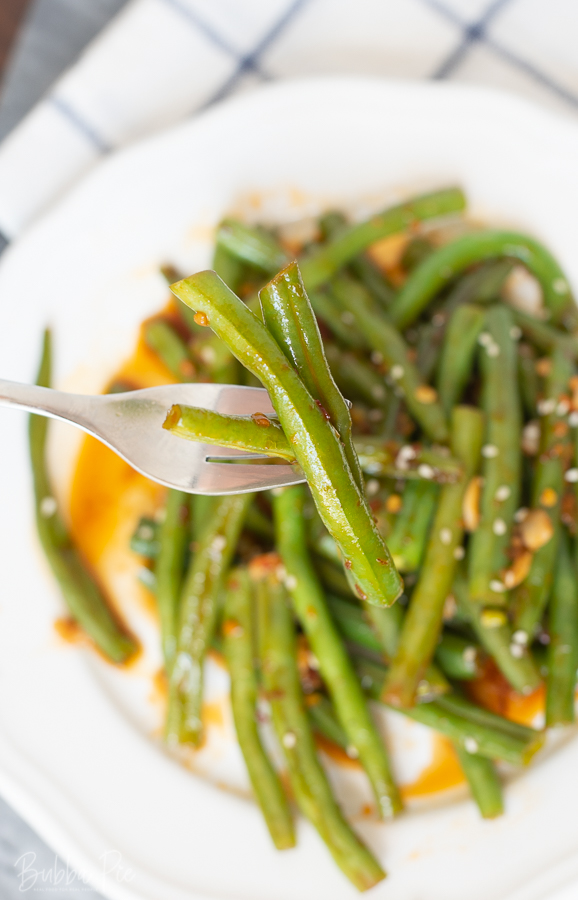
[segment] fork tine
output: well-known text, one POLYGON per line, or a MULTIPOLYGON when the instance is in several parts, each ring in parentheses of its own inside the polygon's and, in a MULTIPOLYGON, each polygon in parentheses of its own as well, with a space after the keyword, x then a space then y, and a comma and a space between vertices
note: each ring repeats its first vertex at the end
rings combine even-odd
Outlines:
POLYGON ((217 495, 231 493, 243 493, 302 483, 306 480, 303 475, 296 467, 285 465, 276 465, 272 466, 247 464, 241 465, 234 465, 227 463, 204 463, 200 466, 194 485, 194 492, 217 495))

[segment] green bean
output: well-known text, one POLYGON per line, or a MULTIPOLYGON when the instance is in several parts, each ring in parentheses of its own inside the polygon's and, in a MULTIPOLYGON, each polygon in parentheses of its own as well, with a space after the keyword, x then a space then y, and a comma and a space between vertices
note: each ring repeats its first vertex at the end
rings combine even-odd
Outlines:
MULTIPOLYGON (((227 285, 232 290, 237 294, 242 284, 245 273, 245 267, 241 261, 235 256, 222 244, 217 244, 215 248, 212 265, 212 268, 227 285)), ((173 278, 171 283, 181 279, 173 278)))
POLYGON ((381 867, 348 826, 333 796, 326 776, 319 762, 302 695, 296 661, 296 645, 294 628, 284 588, 276 580, 273 574, 257 582, 258 624, 261 674, 265 691, 270 703, 274 727, 286 761, 293 794, 301 811, 312 823, 324 841, 338 866, 360 891, 370 888, 384 877, 381 867))
POLYGON ((311 727, 314 732, 338 746, 347 753, 352 751, 347 735, 339 722, 332 702, 322 694, 317 693, 308 695, 306 699, 307 712, 311 727))
POLYGON ((460 567, 455 576, 452 590, 460 611, 473 630, 480 643, 491 657, 514 690, 526 694, 537 688, 541 682, 540 674, 524 642, 518 642, 519 634, 514 641, 514 632, 504 611, 500 610, 484 609, 481 605, 470 598, 466 574, 460 567))
POLYGON ((564 429, 567 409, 559 410, 558 405, 560 400, 568 396, 569 382, 573 372, 573 365, 563 351, 556 349, 551 356, 551 368, 546 380, 546 395, 543 402, 553 407, 542 419, 539 455, 536 463, 532 491, 532 508, 549 517, 552 527, 552 535, 549 540, 535 551, 528 576, 513 592, 513 615, 516 628, 532 639, 538 627, 552 588, 561 527, 560 513, 564 486, 565 454, 569 439, 564 435, 560 436, 557 428, 561 424, 564 429))
MULTIPOLYGON (((402 625, 403 611, 398 603, 386 610, 366 605, 362 608, 352 603, 330 595, 328 599, 330 611, 345 640, 351 642, 364 650, 379 654, 389 659, 394 656, 402 625)), ((436 665, 430 665, 426 670, 424 677, 418 686, 417 693, 418 699, 425 702, 450 690, 450 684, 436 665)), ((351 652, 356 655, 355 646, 351 652)))
POLYGON ((445 331, 445 321, 441 321, 436 318, 429 322, 421 323, 417 328, 418 336, 416 350, 417 354, 415 364, 423 380, 427 382, 431 381, 439 362, 440 354, 445 331))
POLYGON ((401 444, 396 441, 384 441, 377 436, 373 437, 355 437, 354 444, 362 469, 367 475, 400 479, 417 479, 432 480, 438 483, 456 482, 460 479, 463 469, 461 463, 447 453, 444 448, 431 449, 419 444, 401 444))
MULTIPOLYGON (((397 711, 411 719, 440 732, 470 752, 492 759, 499 759, 517 765, 527 765, 533 756, 544 743, 543 733, 532 731, 531 739, 523 740, 513 735, 466 718, 444 707, 443 701, 437 699, 431 702, 419 704, 410 708, 406 707, 391 706, 397 711)), ((362 684, 372 698, 383 703, 383 686, 386 670, 381 666, 366 660, 359 660, 357 666, 362 684)))
POLYGON ((458 693, 454 692, 437 698, 438 706, 456 714, 467 720, 507 734, 523 742, 533 742, 536 736, 536 730, 532 728, 510 720, 489 710, 484 707, 478 706, 465 698, 458 693))
POLYGON ((210 521, 216 508, 219 506, 219 496, 199 494, 192 494, 190 500, 192 549, 196 550, 197 546, 204 536, 206 524, 210 521))
POLYGON ((272 839, 278 850, 295 846, 294 829, 288 802, 278 777, 264 749, 259 736, 256 719, 258 687, 254 665, 255 651, 252 640, 253 628, 251 585, 247 571, 239 568, 230 573, 225 597, 223 629, 224 641, 224 651, 231 679, 231 703, 236 732, 255 797, 261 809, 272 839))
POLYGON ((452 679, 459 680, 471 680, 479 675, 479 648, 476 644, 460 635, 445 631, 441 636, 435 651, 435 659, 445 675, 452 679))
POLYGON ((334 343, 325 343, 325 353, 333 376, 340 389, 346 394, 348 398, 357 397, 370 406, 383 409, 387 406, 388 394, 384 379, 371 364, 360 358, 351 352, 340 350, 334 343))
POLYGON ((410 240, 404 249, 401 259, 401 266, 408 272, 412 271, 436 250, 431 242, 423 237, 419 236, 410 240))
POLYGON ((552 595, 549 605, 548 626, 550 641, 548 647, 548 674, 546 680, 546 723, 548 727, 571 724, 575 719, 575 707, 576 672, 578 661, 578 593, 576 572, 570 552, 569 541, 566 534, 562 534, 552 595))
POLYGON ((486 304, 499 298, 501 289, 513 268, 513 263, 507 259, 498 259, 482 263, 470 272, 463 274, 449 291, 447 296, 441 307, 445 315, 449 315, 460 305, 466 303, 473 303, 486 304))
POLYGON ((456 549, 461 547, 463 535, 462 507, 465 490, 469 479, 477 469, 482 438, 483 416, 479 411, 469 407, 456 407, 452 417, 452 451, 464 464, 464 476, 458 484, 445 485, 442 489, 424 560, 404 623, 395 656, 386 680, 384 699, 398 706, 410 706, 415 700, 416 689, 426 667, 433 656, 442 622, 444 603, 451 587, 457 562, 456 549))
POLYGON ((413 572, 419 569, 425 548, 430 526, 437 503, 439 488, 435 483, 423 481, 408 481, 404 489, 401 511, 397 517, 392 531, 388 538, 388 546, 395 564, 400 572, 413 572))
POLYGON ((203 534, 187 572, 181 595, 176 656, 169 678, 169 702, 167 715, 166 736, 169 743, 184 742, 199 745, 202 735, 201 711, 203 688, 203 663, 215 631, 219 600, 247 510, 254 497, 253 493, 220 497, 215 505, 211 520, 205 523, 203 534))
POLYGON ((533 419, 537 414, 537 408, 539 389, 539 381, 535 366, 536 364, 536 357, 533 348, 528 344, 520 343, 518 347, 518 377, 520 393, 524 409, 529 418, 533 419))
POLYGON ((317 318, 323 322, 341 346, 354 350, 363 351, 367 350, 367 343, 352 321, 351 316, 347 311, 341 310, 334 297, 321 290, 307 291, 311 304, 317 318), (346 322, 341 318, 345 315, 346 322))
POLYGON ((470 304, 465 304, 456 308, 450 319, 444 341, 437 377, 437 388, 439 397, 446 414, 449 416, 453 407, 460 399, 471 375, 478 338, 484 324, 485 314, 480 307, 470 304))
POLYGON ((259 508, 256 502, 248 508, 245 520, 245 527, 256 536, 267 542, 271 542, 273 536, 272 531, 272 524, 270 520, 259 508))
POLYGON ((171 264, 164 264, 160 266, 160 272, 169 286, 176 281, 180 280, 183 276, 175 266, 171 264))
POLYGON ((480 506, 480 523, 470 538, 469 555, 469 590, 472 601, 489 604, 505 603, 504 586, 498 574, 508 563, 506 553, 513 526, 514 514, 519 505, 521 485, 521 408, 517 385, 517 346, 511 335, 512 316, 505 306, 490 307, 486 315, 486 328, 479 338, 483 341, 480 354, 483 393, 482 403, 486 416, 486 431, 482 472, 483 484, 480 506))
POLYGON ((159 613, 163 654, 166 672, 170 673, 174 660, 177 644, 177 629, 179 601, 184 573, 185 558, 189 539, 189 524, 188 520, 189 506, 188 494, 175 490, 169 490, 167 495, 164 518, 159 530, 159 550, 155 568, 157 605, 159 613))
POLYGON ((373 298, 383 309, 387 309, 392 302, 395 296, 395 291, 392 285, 385 276, 369 257, 364 254, 360 255, 352 259, 350 265, 350 269, 352 273, 369 292, 373 298))
POLYGON ((332 561, 315 552, 313 559, 315 569, 320 579, 326 588, 340 596, 351 598, 352 592, 341 564, 337 567, 332 561))
POLYGON ((195 368, 186 344, 180 336, 168 322, 161 319, 151 319, 144 323, 144 339, 149 348, 157 355, 175 378, 182 382, 189 382, 193 380, 195 375, 195 368))
POLYGON ((252 417, 225 415, 205 409, 175 404, 171 407, 163 424, 163 428, 180 437, 199 442, 234 448, 281 458, 295 463, 295 454, 290 446, 280 425, 263 414, 256 414, 252 417))
POLYGON ((402 394, 410 412, 431 439, 442 443, 448 440, 448 431, 444 413, 438 401, 436 392, 424 383, 415 365, 409 358, 407 345, 399 332, 386 318, 385 314, 375 308, 372 300, 363 287, 343 274, 332 281, 332 291, 343 305, 354 315, 356 324, 373 350, 382 354, 390 378, 402 394))
POLYGON ((304 288, 297 263, 293 262, 272 279, 259 293, 263 318, 265 325, 301 379, 308 391, 337 432, 343 445, 349 468, 358 486, 362 488, 363 478, 352 440, 352 423, 349 408, 333 379, 327 360, 314 313, 304 288))
POLYGON ((471 265, 488 259, 507 258, 523 265, 535 276, 542 286, 545 302, 551 313, 553 321, 559 321, 568 316, 573 306, 572 294, 564 274, 551 254, 534 239, 514 232, 486 230, 467 234, 442 247, 426 259, 408 278, 389 310, 392 321, 400 330, 405 330, 421 313, 433 298, 454 278, 471 265))
POLYGON ((338 717, 368 776, 381 814, 389 817, 401 808, 401 801, 391 773, 385 749, 369 713, 358 681, 330 614, 322 589, 308 555, 303 509, 305 490, 301 485, 273 492, 273 506, 277 547, 287 573, 286 584, 298 619, 307 637, 313 652, 318 661, 321 674, 334 703, 338 717))
POLYGON ((519 327, 526 338, 540 350, 548 352, 558 348, 574 360, 578 359, 578 337, 566 333, 529 314, 514 308, 512 312, 515 325, 519 327))
POLYGON ((373 216, 367 221, 349 226, 303 260, 301 268, 306 290, 312 290, 331 278, 340 268, 348 263, 376 241, 393 234, 406 230, 416 222, 460 212, 465 208, 465 198, 460 189, 452 188, 421 196, 373 216))
POLYGON ((470 753, 458 744, 454 744, 460 764, 469 786, 473 798, 483 818, 494 818, 504 813, 501 783, 494 764, 492 760, 470 753))
MULTIPOLYGON (((112 612, 102 590, 84 563, 71 537, 59 512, 53 493, 47 465, 46 452, 49 418, 32 414, 29 418, 29 447, 33 478, 36 526, 39 540, 50 568, 58 584, 66 605, 72 617, 100 651, 113 663, 124 663, 137 652, 138 645, 112 612)), ((42 355, 36 384, 48 388, 51 384, 52 357, 50 333, 47 329, 44 333, 42 355)))
POLYGON ((130 541, 130 549, 134 552, 150 560, 156 559, 158 555, 160 546, 159 539, 159 535, 160 525, 155 520, 145 516, 140 519, 130 541))
POLYGON ((364 497, 360 492, 351 473, 339 438, 265 327, 249 309, 212 272, 204 272, 178 283, 171 288, 183 301, 203 314, 214 330, 224 340, 244 365, 261 379, 268 391, 282 427, 295 449, 295 455, 309 483, 315 503, 328 530, 336 540, 345 560, 351 567, 348 574, 355 579, 358 595, 378 605, 391 605, 402 591, 402 584, 384 543, 376 528, 364 497))
POLYGON ((262 228, 253 227, 232 219, 226 219, 220 225, 217 232, 217 247, 225 248, 232 256, 256 268, 269 275, 274 274, 286 265, 289 260, 286 254, 275 239, 262 228))

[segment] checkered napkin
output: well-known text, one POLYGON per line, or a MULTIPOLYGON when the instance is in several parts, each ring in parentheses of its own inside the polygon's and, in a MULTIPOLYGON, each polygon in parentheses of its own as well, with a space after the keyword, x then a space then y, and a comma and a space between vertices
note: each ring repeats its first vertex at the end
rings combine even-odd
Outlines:
POLYGON ((410 78, 443 78, 498 86, 516 91, 571 115, 578 113, 577 0, 400 0, 133 0, 0 147, 0 233, 12 239, 108 152, 187 117, 234 92, 252 88, 261 81, 274 78, 335 73, 352 73, 410 78))

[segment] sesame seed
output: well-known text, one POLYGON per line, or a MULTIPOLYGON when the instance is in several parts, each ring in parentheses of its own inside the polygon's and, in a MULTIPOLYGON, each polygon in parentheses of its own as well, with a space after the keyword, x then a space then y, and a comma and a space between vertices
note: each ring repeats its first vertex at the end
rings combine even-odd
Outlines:
POLYGON ((459 560, 461 560, 465 558, 465 548, 461 546, 459 546, 454 549, 453 553, 454 559, 459 560))
POLYGON ((484 347, 493 342, 492 335, 486 331, 482 331, 478 337, 478 343, 484 347))
POLYGON ((556 401, 552 398, 540 400, 537 404, 537 410, 539 415, 544 416, 549 415, 555 410, 556 406, 556 401))
POLYGON ((496 501, 502 502, 509 498, 511 494, 511 488, 507 485, 502 485, 497 488, 494 496, 496 501))
POLYGON ((505 585, 500 581, 496 579, 492 579, 489 583, 490 590, 496 593, 505 593, 506 589, 505 585))
POLYGON ((515 325, 510 328, 510 332, 509 333, 511 338, 516 341, 520 339, 522 335, 522 331, 520 327, 516 325, 515 325))
POLYGON ((426 464, 420 464, 417 471, 420 477, 429 480, 433 479, 435 474, 434 469, 430 465, 426 464))
POLYGON ((520 523, 524 521, 527 517, 529 513, 529 509, 525 507, 520 507, 514 514, 513 518, 516 523, 520 523))
POLYGON ((499 356, 501 352, 499 345, 496 343, 491 343, 486 346, 486 352, 489 357, 494 358, 499 356))
POLYGON ((286 576, 284 583, 286 588, 290 591, 294 590, 297 586, 297 580, 295 576, 290 574, 286 576))
POLYGON ((499 455, 499 451, 498 447, 492 444, 487 444, 482 447, 481 452, 483 457, 488 458, 488 459, 497 457, 499 455))
POLYGON ((513 658, 519 659, 523 657, 524 653, 524 648, 518 644, 512 643, 509 648, 510 654, 513 658))
POLYGON ((371 394, 374 399, 379 400, 384 399, 385 395, 385 389, 382 385, 376 384, 371 389, 371 394))
POLYGON ((404 368, 400 365, 393 365, 390 371, 391 377, 396 380, 398 380, 402 378, 404 374, 404 368))
POLYGON ((578 468, 571 468, 566 471, 564 478, 569 483, 574 483, 578 482, 578 468))
POLYGON ((293 732, 289 731, 283 735, 282 742, 283 746, 287 749, 291 749, 295 747, 297 742, 296 736, 293 732))
POLYGON ((471 664, 475 663, 477 656, 477 649, 473 646, 469 646, 464 649, 462 655, 464 660, 467 664, 471 664))
POLYGON ((478 744, 476 740, 472 737, 466 737, 464 741, 464 747, 467 752, 471 754, 476 754, 478 751, 478 744))
POLYGON ((349 758, 353 759, 357 759, 359 757, 359 753, 357 749, 354 745, 348 745, 346 749, 346 754, 349 758))
POLYGON ((442 528, 439 533, 439 538, 442 544, 447 545, 451 544, 452 538, 452 532, 450 528, 442 528))
POLYGON ((372 687, 373 683, 373 679, 372 677, 368 675, 364 675, 361 679, 361 684, 363 688, 367 690, 368 689, 372 687))
POLYGON ((379 365, 383 363, 383 354, 378 351, 374 350, 371 354, 371 360, 375 365, 379 365))
POLYGON ((351 325, 355 323, 355 318, 353 314, 349 311, 345 311, 341 313, 341 319, 343 323, 347 325, 351 325))
POLYGON ((555 293, 560 294, 565 294, 568 290, 568 284, 564 278, 558 278, 552 283, 552 287, 555 293))
POLYGON ((149 541, 153 539, 155 535, 154 529, 150 525, 144 524, 138 530, 138 536, 143 540, 149 541))
POLYGON ((512 634, 512 639, 513 643, 523 646, 526 646, 528 642, 528 633, 523 630, 517 630, 512 634))
POLYGON ((568 421, 570 426, 573 427, 577 427, 578 425, 578 411, 574 411, 570 413, 568 421))
POLYGON ((50 518, 56 513, 57 509, 57 503, 54 497, 50 496, 45 496, 40 503, 40 514, 45 518, 50 518))
POLYGON ((375 496, 378 492, 380 488, 380 482, 376 479, 369 479, 366 484, 366 491, 369 496, 375 496))
POLYGON ((494 534, 498 536, 502 536, 506 534, 507 530, 507 526, 504 520, 500 518, 494 520, 492 528, 494 534))
POLYGON ((558 404, 556 408, 556 412, 558 416, 564 416, 569 413, 570 407, 570 402, 566 399, 562 399, 558 404))

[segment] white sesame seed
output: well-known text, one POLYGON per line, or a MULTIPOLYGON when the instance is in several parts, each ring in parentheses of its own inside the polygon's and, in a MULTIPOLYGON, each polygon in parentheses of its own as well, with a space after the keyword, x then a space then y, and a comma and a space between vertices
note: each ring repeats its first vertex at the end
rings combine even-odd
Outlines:
POLYGON ((462 654, 464 662, 471 664, 475 663, 477 656, 477 650, 474 646, 469 646, 464 649, 462 654))
POLYGON ((364 675, 361 679, 361 684, 363 688, 367 690, 368 689, 372 687, 373 683, 373 679, 372 677, 368 675, 364 675))
POLYGON ((40 505, 40 514, 45 518, 50 518, 56 513, 57 509, 57 503, 54 497, 46 496, 41 500, 40 505))
POLYGON ((375 365, 379 365, 384 362, 383 361, 383 354, 378 351, 374 350, 371 354, 371 360, 375 365))
POLYGON ((509 648, 510 654, 513 658, 519 659, 523 657, 524 653, 524 648, 518 644, 511 643, 509 648))
POLYGON ((509 333, 511 338, 516 341, 520 339, 522 335, 522 331, 520 327, 516 325, 515 325, 510 328, 510 332, 509 333))
POLYGON ((320 664, 318 658, 310 651, 307 658, 308 665, 311 670, 316 671, 320 671, 320 664))
POLYGON ((497 488, 494 496, 496 501, 502 502, 509 498, 511 494, 511 488, 507 485, 502 485, 497 488))
POLYGON ((385 388, 379 384, 375 384, 371 389, 371 394, 374 399, 379 400, 384 399, 385 395, 385 388))
POLYGON ((290 591, 294 590, 297 586, 297 578, 293 575, 287 575, 284 582, 286 588, 290 591))
POLYGON ((489 583, 490 590, 496 593, 505 593, 506 589, 505 585, 500 581, 496 579, 492 579, 489 583))
POLYGON ((439 538, 442 544, 447 545, 451 544, 452 538, 452 532, 450 528, 442 528, 439 533, 439 538))
POLYGON ((519 629, 513 633, 512 638, 513 643, 523 646, 527 646, 529 636, 527 632, 523 630, 519 629))
POLYGON ((555 293, 559 294, 563 294, 567 292, 568 288, 568 284, 564 278, 558 278, 552 283, 552 287, 555 293))
POLYGON ((370 497, 375 496, 378 492, 380 488, 380 482, 376 479, 369 479, 366 484, 366 489, 367 493, 370 497))
POLYGON ((570 404, 568 400, 564 399, 558 403, 556 408, 556 412, 558 416, 562 417, 568 414, 570 408, 570 404))
POLYGON ((578 468, 571 468, 566 471, 564 478, 569 483, 574 483, 578 482, 578 468))
POLYGON ((138 537, 143 540, 152 540, 155 535, 154 529, 150 525, 144 524, 138 530, 138 537))
POLYGON ((493 342, 492 335, 486 331, 482 331, 478 337, 478 343, 482 346, 486 346, 493 342))
POLYGON ((420 477, 429 480, 433 479, 435 474, 434 469, 429 465, 424 463, 419 465, 417 470, 420 477))
POLYGON ((212 543, 212 547, 214 550, 219 552, 225 549, 227 543, 226 538, 222 535, 217 535, 214 539, 212 543))
POLYGON ((573 427, 577 427, 578 425, 578 411, 574 411, 570 413, 568 421, 570 426, 573 427))
POLYGON ((494 534, 498 536, 502 536, 506 534, 507 530, 507 526, 504 520, 500 518, 496 518, 493 523, 492 529, 494 534))
POLYGON ((494 358, 498 357, 501 352, 499 345, 496 343, 489 343, 486 347, 486 352, 489 357, 494 358))
POLYGON ((461 546, 459 546, 454 549, 453 553, 454 559, 459 560, 460 560, 464 559, 465 555, 465 548, 461 546))
POLYGON ((343 311, 341 314, 341 319, 343 323, 347 325, 351 325, 355 323, 355 318, 353 314, 349 311, 343 311))
POLYGON ((484 457, 489 459, 497 457, 499 455, 499 451, 498 447, 492 444, 487 444, 482 447, 481 452, 484 457))
POLYGON ((554 411, 556 407, 556 403, 555 399, 550 398, 541 400, 537 404, 537 410, 539 415, 544 416, 549 415, 554 411))
POLYGON ((391 377, 397 381, 403 377, 404 373, 404 368, 400 365, 393 365, 390 371, 391 377))
POLYGON ((359 753, 357 749, 354 745, 348 745, 346 749, 346 754, 349 758, 353 759, 357 759, 359 757, 359 753))
POLYGON ((289 731, 283 735, 282 742, 283 746, 287 749, 291 749, 295 747, 297 742, 296 736, 293 732, 289 731))
POLYGON ((474 754, 478 752, 478 744, 476 740, 472 737, 466 737, 464 741, 464 747, 467 752, 471 754, 474 754))
POLYGON ((514 514, 513 518, 516 523, 520 523, 524 521, 527 517, 529 513, 529 509, 525 507, 520 507, 514 514))

